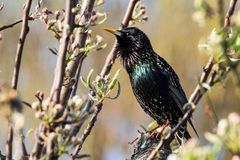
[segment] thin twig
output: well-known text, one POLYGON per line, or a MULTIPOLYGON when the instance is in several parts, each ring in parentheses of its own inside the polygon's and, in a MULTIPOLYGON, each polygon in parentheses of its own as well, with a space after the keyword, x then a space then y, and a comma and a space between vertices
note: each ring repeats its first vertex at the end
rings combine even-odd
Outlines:
POLYGON ((25 105, 29 107, 30 108, 32 108, 31 104, 27 102, 22 100, 21 102, 25 105))
POLYGON ((12 150, 13 136, 13 129, 12 122, 9 121, 8 128, 8 133, 6 147, 6 160, 12 160, 12 150))
POLYGON ((76 75, 75 77, 76 81, 72 88, 71 97, 75 96, 77 91, 78 84, 80 76, 82 65, 84 58, 83 56, 80 60, 80 62, 77 70, 76 75))
POLYGON ((30 156, 30 160, 35 160, 40 159, 41 153, 43 149, 43 145, 42 140, 39 135, 39 133, 43 132, 45 125, 44 127, 44 123, 41 123, 39 126, 37 131, 36 132, 37 141, 34 145, 30 156))
POLYGON ((18 43, 17 48, 15 60, 15 65, 13 74, 12 83, 12 87, 13 89, 17 89, 17 85, 18 81, 19 73, 21 62, 22 54, 25 41, 27 35, 29 31, 28 23, 28 19, 31 6, 32 0, 27 0, 26 3, 24 10, 23 16, 22 20, 23 19, 22 27, 18 43))
POLYGON ((64 24, 63 35, 60 41, 61 42, 59 48, 57 59, 57 62, 55 72, 55 77, 53 85, 53 89, 51 95, 51 96, 54 94, 53 98, 56 103, 59 103, 62 85, 63 85, 63 80, 65 73, 65 68, 66 56, 69 39, 70 36, 74 27, 74 18, 75 14, 72 13, 72 8, 75 7, 77 1, 75 0, 67 0, 66 5, 66 12, 64 20, 64 24))
MULTIPOLYGON (((203 71, 200 78, 200 82, 199 82, 200 84, 206 82, 214 64, 213 61, 213 57, 210 57, 210 58, 207 64, 203 69, 203 71)), ((202 91, 203 89, 202 87, 198 85, 195 89, 193 93, 191 95, 189 99, 189 102, 197 101, 197 102, 201 99, 202 95, 202 91)))
POLYGON ((88 116, 92 114, 92 112, 91 105, 92 107, 94 102, 91 100, 86 100, 86 102, 85 106, 82 111, 82 114, 78 117, 80 117, 77 123, 77 124, 74 125, 72 131, 70 133, 70 137, 73 137, 77 135, 83 124, 86 120, 88 116))
MULTIPOLYGON (((27 0, 26 3, 24 10, 23 17, 23 21, 20 35, 16 53, 14 70, 12 80, 12 87, 13 89, 17 89, 17 87, 19 72, 21 63, 21 59, 24 45, 27 34, 29 30, 28 24, 29 14, 31 6, 32 0, 27 0)), ((6 146, 7 158, 5 158, 11 160, 12 158, 12 152, 13 130, 12 126, 13 127, 11 122, 9 122, 9 127, 8 138, 6 146)), ((24 144, 22 141, 22 145, 24 146, 24 144)))
MULTIPOLYGON (((18 20, 17 20, 14 22, 10 24, 2 26, 1 28, 0 26, 0 31, 10 28, 11 28, 20 23, 24 20, 20 19, 18 20)), ((35 19, 33 17, 29 17, 28 20, 32 20, 31 21, 35 19)))
POLYGON ((100 103, 96 105, 96 109, 92 116, 91 120, 90 120, 88 125, 81 137, 79 143, 76 148, 72 156, 72 160, 74 160, 78 154, 82 147, 82 146, 86 139, 88 137, 92 130, 97 119, 97 117, 100 112, 102 108, 102 103, 100 103))
POLYGON ((224 24, 224 28, 230 26, 230 19, 234 12, 237 1, 238 0, 231 0, 229 4, 229 7, 226 15, 225 18, 224 24))
POLYGON ((52 54, 57 55, 57 51, 58 52, 56 48, 52 48, 48 47, 49 50, 52 54))

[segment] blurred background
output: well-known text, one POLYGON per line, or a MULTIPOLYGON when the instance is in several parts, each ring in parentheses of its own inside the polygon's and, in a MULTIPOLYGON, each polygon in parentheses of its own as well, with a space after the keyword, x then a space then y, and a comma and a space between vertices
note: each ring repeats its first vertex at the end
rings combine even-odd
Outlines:
MULTIPOLYGON (((192 20, 194 9, 193 1, 185 0, 160 0, 156 1, 142 0, 146 7, 147 14, 149 18, 147 22, 136 25, 148 35, 156 52, 166 59, 173 67, 179 76, 182 85, 188 97, 191 95, 196 86, 203 67, 207 62, 209 55, 199 52, 198 45, 200 39, 205 38, 209 35, 214 28, 219 28, 218 18, 216 13, 206 23, 205 27, 200 27, 197 23, 192 20)), ((114 159, 118 160, 130 158, 134 146, 127 144, 136 138, 138 134, 137 130, 141 130, 140 125, 147 126, 152 120, 149 116, 144 113, 138 104, 132 92, 128 77, 118 60, 117 60, 112 71, 112 75, 117 69, 122 68, 119 78, 121 85, 121 93, 119 98, 115 100, 105 100, 103 109, 99 116, 92 133, 83 147, 82 153, 90 154, 93 156, 89 159, 108 160, 114 159)), ((48 95, 51 87, 54 74, 54 69, 56 60, 56 56, 49 52, 48 47, 54 47, 58 48, 58 43, 51 33, 41 21, 35 20, 30 23, 30 32, 27 37, 23 55, 18 91, 22 99, 30 103, 35 100, 34 94, 39 90, 48 95)), ((203 144, 206 143, 204 136, 204 132, 212 132, 216 123, 208 113, 209 99, 214 107, 218 118, 226 117, 228 113, 233 111, 240 112, 240 99, 236 96, 235 89, 232 80, 230 79, 223 84, 218 84, 211 89, 207 97, 202 98, 202 100, 193 116, 193 122, 203 144)), ((93 34, 103 36, 108 46, 99 52, 91 52, 84 62, 82 70, 82 74, 85 78, 90 69, 94 68, 94 75, 100 73, 106 57, 110 50, 114 41, 114 37, 107 33, 101 28, 108 27, 118 28, 127 7, 128 0, 106 0, 105 4, 98 9, 102 12, 106 12, 108 16, 107 22, 93 29, 93 34)), ((2 38, 0 42, 0 79, 5 81, 10 84, 13 70, 16 48, 21 26, 20 24, 14 27, 1 32, 2 38)), ((5 5, 2 11, 0 11, 0 26, 11 23, 22 17, 23 0, 14 1, 4 0, 0 0, 5 5)), ((35 117, 33 112, 27 106, 24 111, 26 119, 24 131, 26 133, 30 129, 34 129, 38 126, 39 122, 35 117)), ((0 116, 0 148, 1 152, 5 153, 5 143, 7 132, 7 120, 0 116)), ((65 7, 64 0, 48 0, 43 2, 43 5, 48 7, 52 11, 59 10, 65 7)), ((33 134, 26 138, 27 150, 32 149, 34 136, 33 134)), ((89 92, 79 83, 78 95, 83 95, 89 92)), ((217 0, 208 0, 212 7, 216 8, 217 4, 217 0)), ((226 10, 229 1, 226 0, 224 9, 226 10)), ((197 136, 191 131, 193 137, 197 136)))

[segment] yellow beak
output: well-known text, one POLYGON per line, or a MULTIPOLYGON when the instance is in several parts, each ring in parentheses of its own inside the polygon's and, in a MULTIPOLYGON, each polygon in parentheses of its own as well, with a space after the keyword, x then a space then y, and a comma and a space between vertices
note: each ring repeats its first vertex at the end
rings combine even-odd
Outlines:
POLYGON ((117 36, 120 37, 122 36, 122 33, 118 30, 117 30, 110 28, 104 28, 104 30, 117 36))

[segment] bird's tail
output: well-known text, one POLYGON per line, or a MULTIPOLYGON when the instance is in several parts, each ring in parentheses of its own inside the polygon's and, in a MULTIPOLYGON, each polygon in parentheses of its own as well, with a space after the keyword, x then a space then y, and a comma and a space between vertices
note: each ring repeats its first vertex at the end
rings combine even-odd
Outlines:
POLYGON ((184 144, 182 143, 186 140, 189 140, 191 137, 188 131, 187 130, 187 125, 185 124, 186 125, 182 125, 177 132, 175 136, 176 139, 179 145, 184 144))

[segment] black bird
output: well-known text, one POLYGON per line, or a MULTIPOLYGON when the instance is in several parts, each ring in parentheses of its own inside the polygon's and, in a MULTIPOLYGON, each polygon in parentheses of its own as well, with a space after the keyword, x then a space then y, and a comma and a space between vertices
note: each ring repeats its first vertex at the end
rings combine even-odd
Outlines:
MULTIPOLYGON (((116 48, 124 67, 128 73, 131 83, 132 89, 136 98, 140 105, 146 113, 150 115, 159 125, 164 125, 168 121, 172 128, 178 123, 180 118, 182 118, 186 110, 182 107, 188 102, 185 94, 180 84, 178 76, 169 64, 153 50, 152 46, 149 39, 144 32, 139 29, 135 27, 129 27, 122 30, 118 30, 106 29, 105 30, 115 35, 117 39, 117 48, 116 48)), ((182 141, 183 137, 187 139, 191 138, 186 128, 187 124, 186 124, 177 132, 176 137, 179 142, 182 141)), ((195 132, 196 132, 190 120, 189 121, 195 132)))

